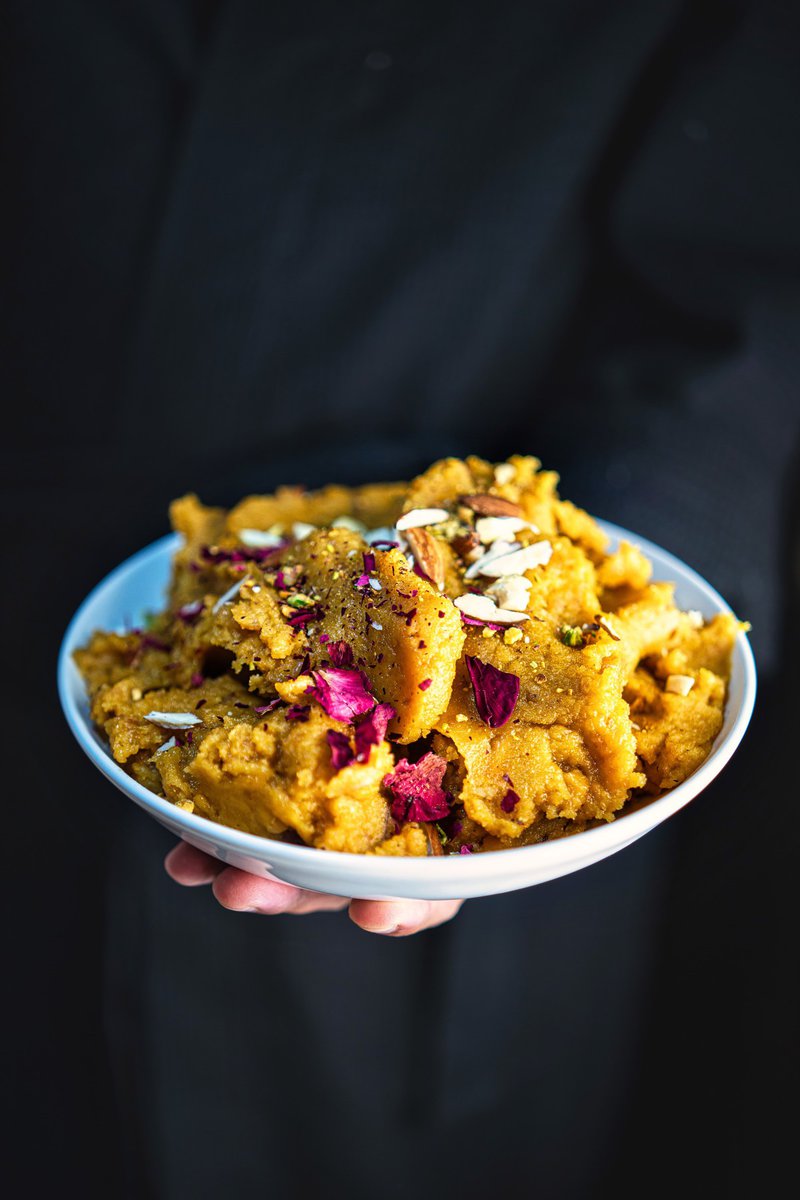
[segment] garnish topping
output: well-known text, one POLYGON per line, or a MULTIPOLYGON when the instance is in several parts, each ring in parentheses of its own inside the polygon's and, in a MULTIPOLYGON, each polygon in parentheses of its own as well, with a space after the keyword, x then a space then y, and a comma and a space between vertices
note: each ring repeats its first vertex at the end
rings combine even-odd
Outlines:
POLYGON ((530 596, 531 582, 522 574, 508 574, 500 577, 486 589, 486 594, 492 598, 498 607, 520 612, 526 612, 530 596))
POLYGON ((475 494, 462 497, 460 502, 479 516, 496 517, 513 517, 520 518, 524 515, 520 505, 501 497, 485 493, 483 494, 475 494))
POLYGON ((479 717, 491 728, 497 728, 505 724, 510 718, 516 706, 520 688, 520 679, 515 674, 503 671, 473 656, 466 655, 465 659, 472 687, 475 702, 479 717))
POLYGON ((687 696, 694 686, 696 681, 692 676, 680 674, 672 674, 667 676, 664 687, 665 691, 683 696, 687 696))
POLYGON ((144 719, 163 727, 174 729, 186 729, 202 723, 200 719, 194 713, 184 712, 166 712, 152 711, 144 715, 144 719))
POLYGON ((420 691, 426 691, 431 685, 433 679, 427 678, 423 680, 417 685, 420 691))
POLYGON ((277 550, 288 544, 283 539, 279 546, 267 547, 238 548, 231 550, 222 549, 215 546, 203 546, 200 551, 201 558, 206 562, 214 564, 225 563, 240 565, 250 561, 261 562, 273 556, 277 550))
POLYGON ((282 702, 281 698, 277 697, 265 705, 258 706, 254 708, 254 712, 258 715, 264 715, 276 709, 282 702))
POLYGON ((445 583, 445 565, 439 541, 425 528, 410 528, 407 535, 408 545, 414 560, 415 571, 431 581, 437 587, 439 591, 443 591, 445 583))
POLYGON ((247 547, 261 549, 267 548, 274 549, 285 543, 285 538, 280 534, 272 532, 247 528, 239 531, 237 535, 239 541, 247 547))
POLYGON ((337 772, 351 763, 354 757, 350 742, 346 734, 335 730, 328 730, 325 735, 331 750, 331 764, 337 772))
POLYGON ((501 539, 492 544, 489 549, 471 562, 465 573, 465 579, 472 579, 483 573, 483 567, 489 564, 497 558, 507 555, 519 548, 519 544, 515 542, 506 542, 501 539))
POLYGON ((516 533, 526 528, 531 528, 528 522, 520 517, 501 516, 497 517, 487 517, 479 517, 475 523, 475 531, 480 542, 486 545, 491 544, 498 540, 507 540, 516 533))
POLYGON ((500 608, 490 596, 468 593, 455 598, 454 603, 464 615, 482 623, 493 623, 497 625, 517 624, 529 620, 528 616, 523 612, 513 611, 500 608))
POLYGON ((500 802, 500 806, 503 812, 507 813, 511 813, 514 809, 519 801, 520 797, 513 788, 509 788, 500 802))
POLYGON ((298 721, 302 723, 308 721, 310 713, 310 706, 306 705, 292 704, 287 707, 285 715, 287 720, 298 721))
POLYGON ((331 662, 334 667, 348 667, 352 665, 354 658, 353 651, 350 645, 345 641, 340 641, 336 642, 331 642, 328 647, 328 652, 331 662))
POLYGON ((369 681, 362 671, 355 669, 331 667, 324 667, 310 673, 314 683, 306 690, 321 706, 328 716, 348 724, 353 722, 356 717, 365 715, 375 707, 376 702, 369 690, 369 681))
MULTIPOLYGON (((507 552, 491 556, 485 556, 468 569, 467 576, 474 569, 476 573, 495 578, 510 574, 518 574, 536 567, 548 565, 553 552, 551 543, 546 539, 525 547, 513 548, 507 552)), ((495 547, 502 543, 494 543, 495 547)))
POLYGON ((216 613, 238 595, 243 585, 247 580, 247 576, 245 579, 238 581, 230 588, 219 597, 213 605, 212 612, 216 613))
POLYGON ((411 510, 400 517, 396 523, 396 530, 403 531, 436 524, 447 519, 449 515, 447 510, 440 508, 420 508, 411 510))
POLYGON ((380 743, 385 737, 388 724, 396 715, 396 711, 390 703, 380 703, 369 714, 355 726, 355 737, 356 757, 357 761, 362 762, 368 759, 371 747, 380 743))
POLYGON ((155 757, 177 746, 178 744, 174 735, 170 738, 157 749, 153 757, 155 757))
POLYGON ((429 751, 414 764, 403 758, 397 762, 394 772, 383 777, 383 785, 392 795, 391 809, 392 815, 397 823, 435 821, 445 817, 449 811, 449 796, 441 785, 448 764, 445 759, 429 751))
POLYGON ((188 624, 193 623, 200 615, 204 608, 204 602, 199 599, 183 605, 176 612, 177 618, 188 624))

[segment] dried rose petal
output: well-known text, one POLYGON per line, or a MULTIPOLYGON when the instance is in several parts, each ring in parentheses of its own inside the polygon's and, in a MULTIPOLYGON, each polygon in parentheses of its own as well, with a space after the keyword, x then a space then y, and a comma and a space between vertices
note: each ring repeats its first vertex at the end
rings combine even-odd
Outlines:
POLYGON ((200 672, 196 672, 191 675, 190 682, 190 686, 193 688, 199 687, 204 683, 204 677, 200 672))
POLYGON ((299 585, 302 574, 302 567, 298 564, 279 568, 275 577, 275 588, 280 591, 283 590, 288 591, 299 585))
POLYGON ((491 728, 497 728, 505 724, 512 715, 518 699, 520 687, 519 677, 512 673, 505 672, 473 656, 466 655, 465 659, 471 682, 475 702, 479 717, 491 728))
POLYGON ((165 651, 169 649, 169 645, 159 637, 149 632, 142 632, 138 630, 131 631, 140 634, 140 648, 152 648, 165 651))
POLYGON ((278 707, 283 702, 279 696, 265 705, 259 706, 254 708, 254 712, 259 715, 263 715, 272 711, 278 707))
POLYGON ((513 788, 509 788, 500 802, 500 806, 503 812, 507 813, 511 813, 514 809, 519 801, 520 797, 513 788))
POLYGON ((348 737, 340 731, 328 730, 326 736, 331 752, 331 761, 333 768, 337 771, 349 765, 353 760, 353 752, 348 737))
POLYGON ((449 795, 441 786, 447 764, 445 759, 429 751, 414 764, 403 758, 397 763, 394 772, 383 777, 382 784, 392 795, 391 809, 392 815, 398 824, 419 821, 434 821, 446 816, 449 810, 449 795))
POLYGON ((287 720, 295 720, 300 722, 304 722, 308 721, 310 713, 310 706, 294 704, 288 707, 285 714, 287 720))
POLYGON ((287 623, 293 627, 299 627, 309 623, 315 620, 321 619, 323 615, 323 611, 319 606, 299 610, 289 617, 287 623))
POLYGON ((351 666, 354 660, 354 656, 351 646, 345 641, 340 641, 336 642, 331 642, 328 648, 328 652, 331 662, 334 667, 347 667, 351 666))
POLYGON ((385 736, 388 724, 397 713, 391 704, 382 703, 377 705, 372 712, 356 725, 355 732, 356 757, 359 762, 367 761, 371 746, 379 744, 385 736))
POLYGON ((465 855, 474 853, 474 847, 470 844, 465 844, 460 847, 459 853, 462 855, 465 855))
POLYGON ((365 715, 375 707, 376 702, 369 690, 369 681, 362 671, 354 669, 331 667, 325 667, 312 672, 313 685, 306 689, 307 693, 317 700, 328 716, 349 724, 357 717, 365 715))
POLYGON ((376 561, 374 553, 368 551, 363 553, 363 562, 364 572, 368 573, 373 573, 376 568, 376 561))
POLYGON ((432 683, 432 679, 428 678, 422 680, 418 685, 419 690, 426 691, 430 687, 432 683))
POLYGON ((239 547, 234 550, 227 550, 217 547, 205 546, 201 548, 200 553, 204 561, 215 564, 226 563, 241 564, 249 561, 262 563, 289 545, 288 539, 275 547, 257 548, 239 547))
POLYGON ((509 627, 489 620, 482 620, 477 618, 469 617, 461 611, 461 619, 464 624, 475 626, 486 627, 495 630, 500 630, 504 631, 509 627))

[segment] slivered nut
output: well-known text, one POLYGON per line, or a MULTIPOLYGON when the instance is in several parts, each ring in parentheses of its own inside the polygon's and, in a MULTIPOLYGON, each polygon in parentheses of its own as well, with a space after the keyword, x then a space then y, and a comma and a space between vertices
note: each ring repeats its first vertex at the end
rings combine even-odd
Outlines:
POLYGON ((441 592, 444 588, 445 578, 445 565, 440 544, 438 540, 424 528, 410 528, 405 531, 409 547, 418 566, 423 573, 441 592))
POLYGON ((503 516, 520 518, 524 515, 520 505, 495 495, 485 493, 465 496, 461 498, 461 503, 480 516, 499 517, 503 516))
POLYGON ((695 683, 695 679, 691 676, 680 674, 672 674, 667 676, 664 687, 665 691, 683 696, 688 695, 695 683))

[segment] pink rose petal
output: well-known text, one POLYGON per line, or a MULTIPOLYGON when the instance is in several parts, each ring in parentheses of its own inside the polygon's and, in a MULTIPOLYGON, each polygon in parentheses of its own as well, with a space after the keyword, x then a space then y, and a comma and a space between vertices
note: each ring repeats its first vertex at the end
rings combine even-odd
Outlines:
POLYGON ((391 809, 392 815, 398 824, 417 821, 434 821, 446 816, 449 811, 449 795, 441 786, 447 764, 445 759, 429 751, 414 764, 403 758, 396 765, 394 772, 383 777, 383 785, 392 795, 391 809))

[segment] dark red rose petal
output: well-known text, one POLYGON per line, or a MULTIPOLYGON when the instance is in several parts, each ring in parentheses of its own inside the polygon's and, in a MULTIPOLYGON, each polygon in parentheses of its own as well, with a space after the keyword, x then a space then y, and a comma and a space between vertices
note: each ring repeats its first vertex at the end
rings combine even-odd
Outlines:
POLYGON ((510 627, 496 622, 470 617, 462 612, 460 615, 463 623, 468 625, 486 627, 496 631, 505 630, 510 627))
POLYGON ((379 744, 384 738, 388 724, 396 714, 395 710, 391 704, 383 703, 377 705, 374 710, 355 726, 355 734, 356 757, 359 762, 367 761, 371 746, 379 744))
POLYGON ((345 641, 339 641, 337 642, 331 642, 328 648, 328 652, 332 665, 338 668, 351 666, 354 660, 354 656, 351 646, 345 641))
POLYGON ((490 727, 497 728, 505 724, 512 715, 518 699, 520 687, 519 677, 512 673, 505 672, 473 656, 466 655, 465 659, 471 682, 475 702, 479 717, 490 727))
POLYGON ((446 759, 429 751, 414 764, 403 758, 397 763, 394 772, 383 777, 383 786, 392 794, 391 811, 396 822, 401 825, 407 822, 423 821, 435 821, 446 816, 449 811, 449 796, 441 785, 447 765, 446 759))
POLYGON ((419 690, 426 691, 430 686, 432 682, 432 679, 428 678, 421 681, 418 686, 419 690))
POLYGON ((509 788, 499 804, 503 812, 507 813, 511 813, 519 802, 520 796, 511 788, 509 788))
POLYGON ((288 624, 293 627, 299 627, 319 619, 323 616, 323 610, 318 606, 299 610, 288 618, 288 624))
POLYGON ((299 705, 295 704, 289 706, 286 711, 286 716, 287 720, 293 720, 301 722, 308 721, 310 713, 310 706, 306 705, 299 705))
POLYGON ((254 709, 255 714, 262 715, 271 712, 281 704, 283 703, 280 697, 274 699, 265 705, 259 706, 254 709))
POLYGON ((374 553, 368 551, 363 553, 363 563, 364 571, 369 574, 374 572, 376 568, 376 561, 374 553))
POLYGON ((331 752, 331 762, 334 770, 338 771, 352 762, 354 755, 348 737, 340 731, 328 730, 326 736, 331 752))

